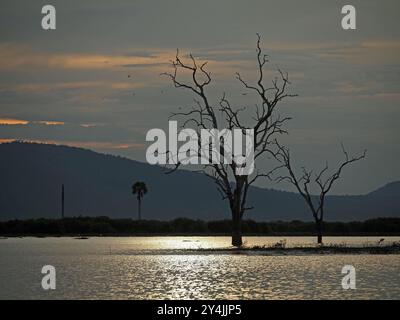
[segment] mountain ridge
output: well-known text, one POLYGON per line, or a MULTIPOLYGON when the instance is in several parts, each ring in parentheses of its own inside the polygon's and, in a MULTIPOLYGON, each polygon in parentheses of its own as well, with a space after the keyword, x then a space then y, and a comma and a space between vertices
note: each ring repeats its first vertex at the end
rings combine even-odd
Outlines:
MULTIPOLYGON (((165 175, 163 167, 151 165, 119 156, 99 153, 88 149, 58 145, 18 142, 0 144, 0 219, 51 217, 57 217, 61 210, 60 200, 61 184, 65 184, 66 216, 76 216, 80 215, 95 216, 103 215, 115 218, 136 217, 136 200, 129 191, 133 181, 142 180, 147 183, 150 192, 144 197, 143 208, 144 218, 165 220, 180 217, 209 220, 230 218, 227 202, 222 201, 213 182, 202 174, 186 170, 179 170, 170 175, 165 175)), ((360 195, 333 195, 327 197, 326 219, 330 221, 337 220, 343 221, 358 220, 388 216, 400 216, 400 205, 396 200, 400 195, 400 181, 394 181, 366 194, 360 195)), ((299 220, 310 221, 312 217, 305 204, 298 194, 292 192, 267 188, 253 187, 249 195, 249 203, 256 208, 248 212, 245 217, 256 220, 299 220)))

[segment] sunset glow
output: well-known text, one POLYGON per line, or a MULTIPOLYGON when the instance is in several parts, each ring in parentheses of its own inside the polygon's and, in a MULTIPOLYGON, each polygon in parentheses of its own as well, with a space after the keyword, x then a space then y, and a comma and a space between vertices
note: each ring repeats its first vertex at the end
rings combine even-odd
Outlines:
POLYGON ((29 123, 29 121, 17 119, 5 118, 0 118, 0 125, 25 125, 29 123))

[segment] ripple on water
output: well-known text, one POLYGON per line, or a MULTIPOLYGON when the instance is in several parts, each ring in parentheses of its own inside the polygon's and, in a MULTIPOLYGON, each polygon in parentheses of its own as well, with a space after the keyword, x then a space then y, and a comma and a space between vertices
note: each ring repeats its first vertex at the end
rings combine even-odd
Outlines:
MULTIPOLYGON (((103 238, 85 240, 77 244, 76 240, 62 239, 37 239, 33 241, 2 242, 0 246, 0 298, 64 298, 93 299, 101 298, 110 299, 274 299, 400 299, 400 255, 317 255, 295 256, 227 255, 204 254, 200 255, 159 255, 125 254, 132 239, 128 238, 115 240, 103 238), (53 264, 57 270, 57 289, 52 292, 44 292, 40 286, 41 276, 40 271, 43 264, 53 264), (344 291, 341 286, 342 266, 352 264, 357 270, 357 289, 344 291)), ((205 245, 200 240, 196 245, 205 245)), ((188 245, 180 239, 174 239, 188 245)), ((206 243, 213 242, 209 238, 206 243)))

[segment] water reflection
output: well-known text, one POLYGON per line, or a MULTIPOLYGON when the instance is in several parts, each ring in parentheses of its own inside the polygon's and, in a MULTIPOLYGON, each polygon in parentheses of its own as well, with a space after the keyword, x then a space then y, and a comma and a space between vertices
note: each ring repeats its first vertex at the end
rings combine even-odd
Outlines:
MULTIPOLYGON (((161 255, 142 253, 160 248, 167 249, 225 247, 229 246, 229 238, 221 237, 158 237, 154 238, 92 238, 88 240, 77 240, 65 238, 27 239, 9 239, 0 241, 0 298, 71 299, 246 299, 373 299, 400 299, 400 255, 322 255, 290 256, 234 255, 206 254, 202 255, 187 254, 161 255), (57 289, 52 292, 42 291, 40 284, 41 278, 40 269, 45 264, 53 264, 57 270, 57 289), (355 265, 357 272, 357 289, 345 291, 341 287, 341 268, 346 264, 355 265)), ((360 244, 376 240, 373 238, 341 238, 334 241, 360 244)), ((283 238, 260 238, 250 238, 251 244, 265 244, 267 240, 272 243, 283 238)), ((313 238, 287 238, 289 245, 306 241, 313 238)))

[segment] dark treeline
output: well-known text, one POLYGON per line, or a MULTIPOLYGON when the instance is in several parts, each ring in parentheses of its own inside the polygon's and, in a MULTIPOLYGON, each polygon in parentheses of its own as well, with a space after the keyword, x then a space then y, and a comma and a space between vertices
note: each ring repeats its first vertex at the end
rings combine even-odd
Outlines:
MULTIPOLYGON (((194 220, 183 218, 178 218, 170 221, 119 219, 111 219, 107 217, 77 217, 73 218, 53 219, 13 220, 0 223, 0 235, 5 236, 38 235, 140 235, 179 235, 229 235, 231 231, 231 220, 210 221, 194 220)), ((330 235, 400 235, 400 218, 378 218, 359 222, 325 222, 324 227, 325 234, 330 235)), ((250 220, 243 220, 243 233, 249 235, 315 235, 315 223, 311 222, 293 221, 258 222, 250 220)))

